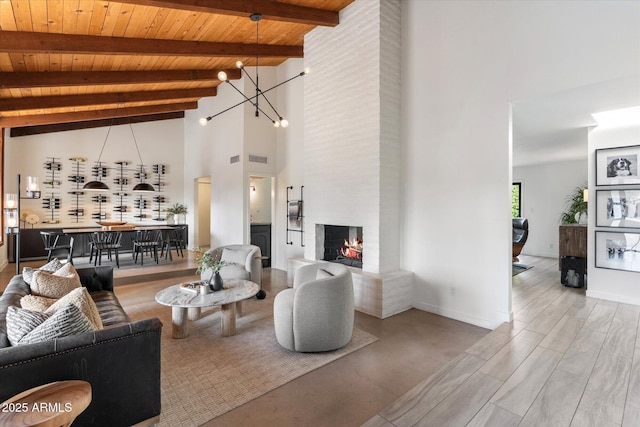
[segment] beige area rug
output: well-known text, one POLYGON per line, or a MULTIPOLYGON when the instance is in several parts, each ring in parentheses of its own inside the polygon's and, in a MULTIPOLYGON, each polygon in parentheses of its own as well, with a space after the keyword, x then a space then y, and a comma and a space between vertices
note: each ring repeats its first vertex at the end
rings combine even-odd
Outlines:
POLYGON ((310 354, 290 352, 280 347, 276 340, 273 323, 273 292, 264 300, 250 299, 242 303, 244 316, 237 318, 237 335, 230 337, 221 337, 220 313, 217 308, 203 310, 201 319, 188 324, 189 337, 177 340, 171 338, 171 309, 154 301, 127 307, 128 314, 135 320, 158 316, 163 323, 162 344, 162 410, 159 426, 198 426, 296 378, 376 341, 377 337, 356 328, 351 341, 346 347, 332 352, 310 354))

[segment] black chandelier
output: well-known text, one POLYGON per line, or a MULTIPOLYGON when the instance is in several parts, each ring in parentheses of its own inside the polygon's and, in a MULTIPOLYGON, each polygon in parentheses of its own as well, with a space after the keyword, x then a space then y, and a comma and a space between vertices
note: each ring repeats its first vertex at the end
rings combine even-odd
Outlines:
POLYGON ((248 74, 242 61, 237 61, 236 65, 244 74, 253 84, 255 88, 255 95, 250 97, 246 96, 242 91, 229 81, 227 73, 223 71, 218 72, 218 79, 231 85, 244 99, 244 100, 216 114, 206 117, 199 118, 199 122, 203 127, 212 119, 226 112, 247 102, 255 107, 255 116, 259 117, 261 112, 276 128, 281 127, 286 128, 289 124, 288 120, 282 117, 273 105, 268 99, 265 94, 270 91, 295 79, 303 76, 309 73, 309 69, 305 67, 305 70, 294 76, 265 90, 260 89, 259 84, 258 65, 259 67, 259 23, 263 16, 258 13, 254 13, 249 18, 256 23, 256 51, 255 80, 248 74), (261 96, 264 99, 271 109, 277 118, 275 120, 260 107, 259 102, 261 96))

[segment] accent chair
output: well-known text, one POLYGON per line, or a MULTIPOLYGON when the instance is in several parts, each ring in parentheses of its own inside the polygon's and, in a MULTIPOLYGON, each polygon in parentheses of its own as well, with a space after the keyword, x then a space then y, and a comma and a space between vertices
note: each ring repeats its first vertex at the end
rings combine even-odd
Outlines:
POLYGON ((274 299, 274 323, 276 338, 280 345, 288 350, 300 352, 319 352, 335 350, 348 344, 352 336, 354 321, 354 293, 351 270, 342 264, 324 262, 302 266, 295 272, 293 288, 282 290, 274 299))

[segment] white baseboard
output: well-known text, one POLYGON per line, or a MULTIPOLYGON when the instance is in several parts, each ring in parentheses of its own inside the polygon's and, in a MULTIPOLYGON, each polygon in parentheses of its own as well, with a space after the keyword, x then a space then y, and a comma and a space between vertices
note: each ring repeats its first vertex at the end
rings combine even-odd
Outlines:
POLYGON ((620 303, 638 305, 640 306, 640 298, 630 298, 629 296, 623 295, 614 294, 605 292, 591 291, 587 289, 586 296, 589 297, 601 299, 615 302, 620 303))
POLYGON ((510 322, 512 315, 504 313, 503 319, 497 320, 492 320, 481 318, 465 313, 421 302, 414 302, 414 308, 418 309, 470 324, 492 330, 496 328, 504 322, 510 322))
POLYGON ((557 251, 551 252, 536 252, 538 251, 530 252, 526 252, 525 251, 521 252, 522 255, 526 255, 539 257, 552 258, 558 258, 559 256, 558 252, 557 251))

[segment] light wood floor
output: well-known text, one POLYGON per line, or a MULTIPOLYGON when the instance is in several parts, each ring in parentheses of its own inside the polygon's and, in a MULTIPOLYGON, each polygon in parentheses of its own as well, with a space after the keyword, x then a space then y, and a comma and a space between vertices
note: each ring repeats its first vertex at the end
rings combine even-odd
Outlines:
POLYGON ((382 426, 568 426, 577 427, 640 426, 640 336, 638 332, 640 307, 585 297, 585 291, 561 286, 557 260, 522 256, 520 262, 535 266, 513 278, 513 308, 515 320, 496 329, 477 342, 435 374, 423 381, 365 423, 365 427, 382 426))

